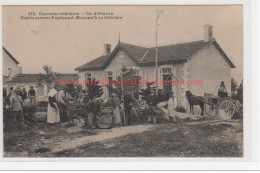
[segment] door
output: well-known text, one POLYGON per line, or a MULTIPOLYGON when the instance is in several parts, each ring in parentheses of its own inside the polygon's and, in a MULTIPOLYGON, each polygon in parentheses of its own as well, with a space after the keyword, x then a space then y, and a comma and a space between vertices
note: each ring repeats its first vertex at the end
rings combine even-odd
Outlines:
POLYGON ((163 75, 163 91, 166 93, 170 93, 172 90, 172 84, 171 86, 172 76, 170 74, 167 74, 163 75))

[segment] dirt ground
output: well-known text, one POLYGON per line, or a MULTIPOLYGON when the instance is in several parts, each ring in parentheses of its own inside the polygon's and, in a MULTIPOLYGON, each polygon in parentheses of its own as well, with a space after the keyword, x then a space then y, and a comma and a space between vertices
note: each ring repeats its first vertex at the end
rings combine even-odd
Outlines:
POLYGON ((191 120, 185 121, 181 121, 176 124, 171 123, 132 125, 134 126, 118 127, 107 129, 99 129, 87 130, 81 128, 82 122, 79 121, 76 126, 70 125, 66 123, 54 125, 39 124, 33 125, 28 129, 24 131, 17 131, 10 133, 4 133, 4 157, 156 157, 243 157, 243 120, 229 120, 231 121, 204 119, 195 121, 191 120))

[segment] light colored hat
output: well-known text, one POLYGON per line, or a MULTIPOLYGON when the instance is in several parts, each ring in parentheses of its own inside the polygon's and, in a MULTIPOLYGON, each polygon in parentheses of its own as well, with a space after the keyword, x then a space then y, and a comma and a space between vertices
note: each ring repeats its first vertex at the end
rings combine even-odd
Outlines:
POLYGON ((14 90, 18 92, 19 91, 21 91, 20 87, 18 87, 14 90))

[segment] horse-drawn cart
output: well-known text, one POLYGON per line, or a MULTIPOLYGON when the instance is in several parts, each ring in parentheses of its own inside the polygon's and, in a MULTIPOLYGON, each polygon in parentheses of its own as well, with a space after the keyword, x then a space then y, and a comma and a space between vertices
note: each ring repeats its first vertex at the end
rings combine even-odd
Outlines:
POLYGON ((204 94, 205 104, 205 111, 208 116, 220 116, 220 118, 225 119, 230 119, 233 117, 234 113, 238 112, 240 110, 241 106, 240 102, 238 100, 234 100, 230 98, 232 97, 218 97, 213 95, 213 94, 206 93, 204 94))

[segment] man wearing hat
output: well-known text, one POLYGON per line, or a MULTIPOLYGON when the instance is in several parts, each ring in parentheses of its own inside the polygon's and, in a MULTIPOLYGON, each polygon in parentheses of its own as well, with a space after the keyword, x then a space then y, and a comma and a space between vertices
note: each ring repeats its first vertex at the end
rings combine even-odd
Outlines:
POLYGON ((9 93, 7 97, 10 97, 13 91, 13 87, 10 87, 9 89, 9 93))
POLYGON ((223 80, 220 85, 220 87, 218 91, 218 96, 221 97, 227 97, 228 95, 224 82, 223 80))
POLYGON ((24 118, 22 106, 22 100, 20 95, 18 94, 22 91, 21 90, 18 86, 15 91, 11 93, 10 98, 10 106, 13 112, 12 116, 13 116, 11 121, 10 123, 15 125, 17 123, 17 119, 19 121, 18 124, 19 122, 19 127, 25 128, 27 126, 24 123, 24 118))
POLYGON ((85 104, 84 105, 88 103, 89 99, 89 97, 85 89, 82 89, 82 91, 79 96, 79 100, 81 104, 85 104))
POLYGON ((57 98, 59 110, 61 123, 62 122, 66 122, 68 120, 67 109, 68 99, 67 101, 66 92, 68 91, 68 87, 66 86, 62 86, 61 90, 59 92, 58 90, 57 98))
POLYGON ((85 106, 84 108, 86 112, 85 122, 85 126, 86 128, 90 125, 94 125, 92 126, 91 127, 91 128, 96 127, 94 128, 98 128, 98 118, 100 114, 101 106, 101 105, 103 102, 103 100, 99 98, 96 97, 96 98, 91 99, 85 106), (89 116, 93 115, 91 116, 93 116, 92 122, 89 122, 89 116))
POLYGON ((148 116, 148 121, 151 121, 152 118, 154 125, 156 122, 156 114, 154 110, 156 109, 158 102, 158 97, 155 93, 155 88, 151 88, 151 94, 148 95, 147 100, 147 104, 149 107, 149 108, 151 115, 148 116))
POLYGON ((123 100, 124 98, 124 102, 125 116, 125 120, 128 125, 132 125, 133 123, 132 111, 133 105, 139 105, 138 101, 137 100, 134 96, 134 95, 133 91, 132 93, 127 93, 129 94, 124 95, 123 100))
POLYGON ((22 100, 26 100, 27 98, 27 92, 25 88, 24 87, 21 93, 22 100))
POLYGON ((33 87, 34 86, 31 86, 29 91, 28 92, 28 96, 30 100, 31 105, 32 104, 36 104, 36 93, 33 87))

